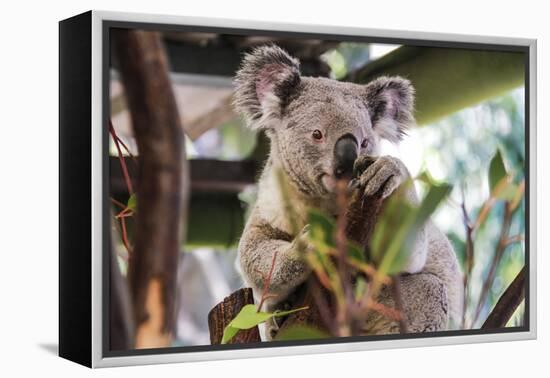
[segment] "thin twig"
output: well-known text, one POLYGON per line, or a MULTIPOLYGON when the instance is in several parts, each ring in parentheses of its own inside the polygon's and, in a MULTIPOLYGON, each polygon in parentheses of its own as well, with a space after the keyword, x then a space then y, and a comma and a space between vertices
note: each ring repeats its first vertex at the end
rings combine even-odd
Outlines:
POLYGON ((128 147, 118 135, 116 137, 121 146, 122 146, 130 157, 135 161, 137 161, 136 157, 134 156, 128 147))
POLYGON ((111 197, 110 199, 113 203, 114 204, 119 207, 123 210, 126 209, 127 206, 121 202, 111 197))
POLYGON ((377 302, 373 300, 370 300, 367 304, 367 308, 371 310, 375 311, 390 319, 400 322, 402 318, 402 314, 397 310, 393 308, 386 306, 381 303, 377 302))
POLYGON ((130 195, 134 193, 131 180, 128 171, 126 164, 125 159, 120 148, 119 139, 113 126, 112 121, 109 121, 109 131, 115 144, 117 151, 119 160, 127 188, 130 195))
POLYGON ((124 261, 128 262, 129 256, 129 251, 127 247, 124 243, 122 236, 123 231, 122 231, 120 222, 116 222, 115 221, 114 226, 119 235, 124 246, 124 249, 126 249, 126 254, 121 253, 121 250, 117 248, 118 249, 115 249, 116 256, 121 257, 124 261))
POLYGON ((370 309, 370 304, 376 302, 375 299, 377 297, 380 290, 384 282, 381 279, 382 275, 377 273, 372 279, 373 280, 369 281, 368 290, 366 290, 363 296, 358 302, 358 306, 361 308, 370 309))
POLYGON ((489 199, 485 201, 478 215, 475 223, 472 229, 477 230, 481 226, 487 217, 490 211, 497 201, 500 195, 504 190, 510 183, 512 178, 511 176, 507 176, 500 180, 491 193, 489 199))
POLYGON ((125 208, 117 214, 116 213, 115 218, 120 218, 129 217, 133 215, 133 210, 129 208, 125 208))
POLYGON ((120 222, 122 231, 122 240, 125 247, 126 248, 129 255, 131 254, 131 249, 130 244, 128 240, 127 232, 126 227, 126 223, 124 218, 120 218, 120 222))
POLYGON ((472 322, 472 326, 475 324, 479 316, 488 296, 488 294, 493 284, 495 277, 497 268, 508 245, 507 242, 509 232, 513 213, 510 202, 506 202, 500 234, 490 267, 489 272, 483 284, 481 293, 472 322))
POLYGON ((463 217, 463 221, 465 228, 466 237, 465 260, 465 270, 463 280, 464 293, 463 298, 463 308, 461 328, 465 330, 466 324, 466 312, 470 294, 469 287, 469 281, 473 267, 474 263, 474 247, 473 238, 474 230, 466 209, 465 199, 464 188, 462 188, 462 199, 461 208, 463 217))
POLYGON ((519 235, 515 235, 508 238, 505 243, 506 245, 507 246, 515 243, 520 242, 524 240, 524 235, 522 234, 517 234, 519 235))
POLYGON ((330 308, 327 300, 319 284, 316 280, 312 279, 308 282, 311 286, 311 292, 317 308, 321 318, 328 331, 334 335, 338 334, 334 324, 334 318, 330 312, 330 308))
POLYGON ((405 316, 402 298, 401 293, 400 281, 398 276, 394 276, 393 281, 391 286, 396 308, 400 315, 399 323, 400 333, 404 334, 408 333, 408 328, 407 321, 405 316))
POLYGON ((275 265, 277 256, 277 250, 273 255, 273 256, 270 269, 268 274, 266 278, 265 276, 261 299, 256 312, 260 312, 263 305, 265 301, 268 297, 273 297, 276 295, 271 295, 269 294, 269 290, 275 265))
POLYGON ((349 273, 347 261, 347 247, 346 228, 347 226, 346 211, 348 205, 347 190, 348 184, 347 180, 338 180, 336 184, 337 194, 337 206, 339 213, 336 220, 335 237, 337 256, 337 261, 338 273, 343 293, 343 298, 337 298, 337 312, 336 317, 342 336, 349 336, 351 332, 351 322, 350 313, 348 306, 354 302, 351 284, 351 279, 349 273))
POLYGON ((321 267, 322 268, 318 267, 321 265, 311 262, 312 258, 311 257, 308 261, 312 267, 313 270, 321 285, 326 289, 330 291, 332 291, 332 285, 328 276, 325 270, 321 267))
POLYGON ((133 216, 134 214, 132 210, 127 210, 129 211, 124 211, 115 216, 115 218, 120 219, 125 218, 129 218, 133 216))

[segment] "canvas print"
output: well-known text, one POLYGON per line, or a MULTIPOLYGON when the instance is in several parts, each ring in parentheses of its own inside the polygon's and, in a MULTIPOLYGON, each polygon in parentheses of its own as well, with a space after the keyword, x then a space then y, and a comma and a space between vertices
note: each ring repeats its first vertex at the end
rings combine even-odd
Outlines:
POLYGON ((105 350, 111 353, 126 354, 141 350, 182 351, 281 346, 499 332, 524 329, 527 325, 526 191, 526 52, 492 45, 439 44, 354 37, 197 28, 151 28, 111 28, 109 33, 105 133, 107 161, 106 231, 110 242, 105 251, 105 350))

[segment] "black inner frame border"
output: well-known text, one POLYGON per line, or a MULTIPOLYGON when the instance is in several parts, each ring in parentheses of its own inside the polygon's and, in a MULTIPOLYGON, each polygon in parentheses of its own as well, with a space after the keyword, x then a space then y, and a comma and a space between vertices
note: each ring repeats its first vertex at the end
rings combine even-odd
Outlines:
MULTIPOLYGON (((530 332, 530 195, 530 51, 530 47, 522 45, 495 44, 479 42, 465 42, 426 40, 411 38, 375 37, 340 34, 319 33, 205 26, 107 20, 103 20, 101 29, 102 47, 102 144, 101 148, 102 158, 102 204, 103 208, 102 233, 102 358, 197 352, 237 350, 263 348, 273 348, 314 345, 327 345, 359 342, 476 335, 530 332), (346 42, 378 43, 395 44, 422 47, 433 47, 523 53, 525 58, 524 94, 525 170, 525 263, 526 269, 524 325, 520 327, 511 327, 489 330, 478 329, 443 331, 421 333, 340 337, 313 340, 275 341, 245 344, 201 345, 144 349, 117 350, 113 351, 109 350, 109 296, 110 290, 109 265, 111 249, 110 238, 110 229, 111 225, 109 201, 109 138, 107 125, 110 117, 110 30, 114 28, 137 29, 155 31, 188 32, 205 32, 225 34, 322 39, 346 42)), ((406 30, 400 33, 407 34, 406 30)))

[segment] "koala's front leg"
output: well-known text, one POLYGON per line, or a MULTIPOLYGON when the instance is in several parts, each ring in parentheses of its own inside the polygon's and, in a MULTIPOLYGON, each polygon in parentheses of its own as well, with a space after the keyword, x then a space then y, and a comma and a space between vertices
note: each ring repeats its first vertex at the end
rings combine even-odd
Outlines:
POLYGON ((309 248, 307 241, 307 225, 298 236, 293 239, 289 235, 262 222, 255 223, 253 219, 251 224, 247 225, 239 244, 239 258, 242 271, 246 281, 253 289, 257 297, 262 294, 265 283, 265 279, 270 272, 273 261, 273 256, 277 253, 269 286, 269 294, 273 297, 266 303, 268 311, 275 304, 285 299, 293 290, 307 279, 311 271, 302 254, 309 248))
MULTIPOLYGON (((354 170, 357 176, 359 190, 363 191, 365 197, 378 196, 382 198, 386 198, 393 194, 401 196, 410 203, 414 205, 418 205, 419 201, 408 170, 404 164, 400 159, 390 156, 384 156, 376 158, 365 156, 360 156, 355 163, 354 170)), ((421 271, 426 262, 428 245, 426 231, 422 226, 412 246, 408 261, 402 271, 404 273, 416 273, 421 271)))

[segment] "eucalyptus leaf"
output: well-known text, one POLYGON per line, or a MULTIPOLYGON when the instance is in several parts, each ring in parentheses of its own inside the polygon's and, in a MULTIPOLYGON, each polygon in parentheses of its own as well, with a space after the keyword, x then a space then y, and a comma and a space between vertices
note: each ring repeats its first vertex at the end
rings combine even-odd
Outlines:
POLYGON ((334 246, 334 242, 333 237, 335 228, 335 224, 333 220, 319 211, 314 209, 309 211, 310 238, 314 241, 322 243, 328 246, 334 246))
POLYGON ((133 211, 135 211, 137 208, 137 197, 136 193, 133 193, 129 198, 127 204, 127 208, 128 208, 133 211))
MULTIPOLYGON (((517 193, 518 189, 518 185, 511 182, 509 182, 503 189, 499 191, 498 195, 496 197, 499 199, 507 201, 513 201, 517 193)), ((508 181, 508 176, 506 176, 500 181, 508 181)))
POLYGON ((275 340, 282 341, 305 340, 317 339, 321 339, 331 337, 328 334, 316 328, 308 326, 294 326, 281 330, 276 336, 275 340))
POLYGON ((420 227, 428 220, 431 215, 436 209, 439 204, 445 199, 452 190, 452 186, 448 184, 442 184, 440 185, 433 185, 429 190, 426 196, 424 197, 416 215, 416 223, 420 225, 420 227))
MULTIPOLYGON (((336 225, 333 219, 315 209, 311 209, 309 212, 309 240, 318 252, 325 254, 329 252, 329 249, 335 249, 335 243, 334 236, 336 229, 336 225)), ((365 257, 362 248, 352 241, 347 241, 347 251, 348 257, 359 262, 365 262, 365 257)))
POLYGON ((366 281, 363 277, 359 276, 360 277, 357 277, 356 283, 354 287, 354 296, 357 302, 358 301, 365 295, 365 294, 368 289, 368 286, 366 281))
POLYGON ((490 188, 491 194, 499 182, 506 176, 507 176, 507 172, 504 163, 500 150, 497 150, 496 154, 495 154, 490 163, 489 170, 489 182, 490 188))
POLYGON ((348 256, 351 260, 355 260, 362 263, 366 262, 365 254, 362 248, 357 244, 351 241, 348 241, 348 256))
POLYGON ((226 326, 222 337, 221 344, 226 344, 237 334, 239 330, 252 328, 264 322, 273 317, 280 317, 288 315, 292 313, 306 309, 308 307, 303 307, 287 311, 277 311, 272 313, 259 311, 258 313, 256 306, 252 304, 249 304, 244 306, 234 319, 226 326))
POLYGON ((371 245, 371 249, 373 257, 379 266, 379 272, 383 274, 392 275, 401 272, 408 261, 411 247, 415 241, 418 233, 443 199, 449 194, 452 188, 449 184, 441 184, 439 185, 432 185, 429 189, 427 194, 418 207, 413 206, 407 201, 399 196, 392 197, 375 231, 371 245))

